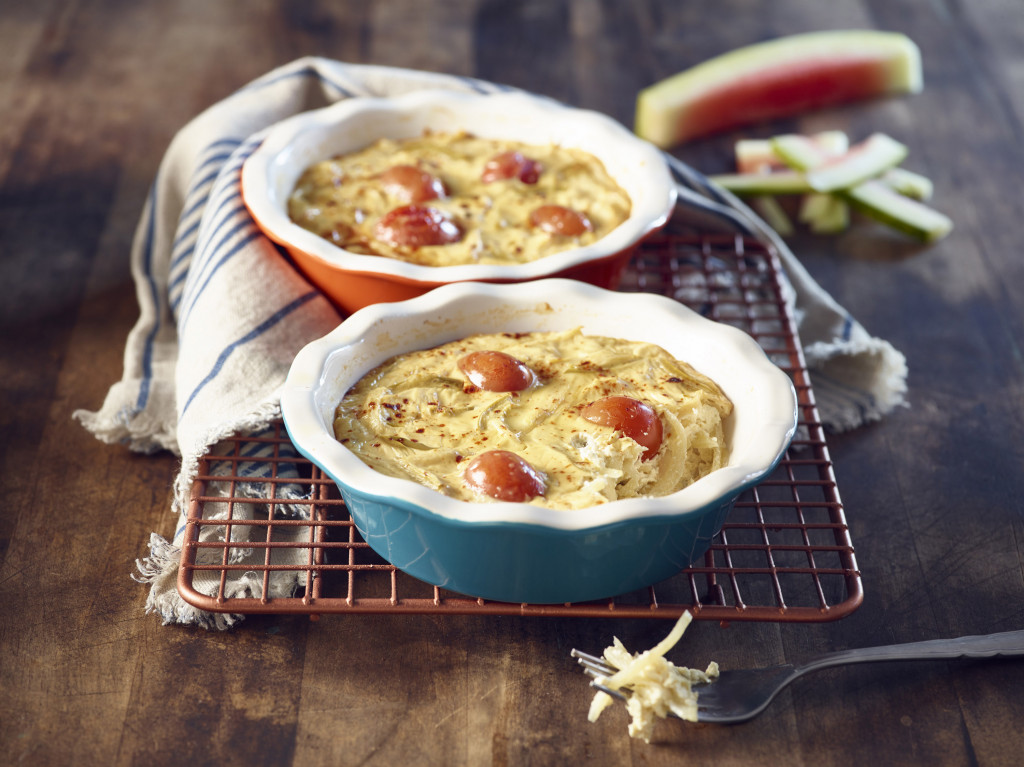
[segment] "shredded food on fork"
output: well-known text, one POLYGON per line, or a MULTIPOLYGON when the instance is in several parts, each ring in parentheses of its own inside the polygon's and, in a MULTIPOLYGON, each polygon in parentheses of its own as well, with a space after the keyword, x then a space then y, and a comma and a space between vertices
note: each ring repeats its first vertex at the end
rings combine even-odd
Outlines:
MULTIPOLYGON (((675 665, 663 656, 679 642, 693 616, 686 610, 668 635, 652 649, 636 654, 630 654, 618 638, 613 638, 613 644, 604 650, 603 659, 619 671, 607 677, 598 677, 595 681, 612 690, 627 688, 631 692, 625 704, 630 717, 629 736, 650 742, 656 718, 665 718, 670 712, 684 720, 697 722, 697 706, 698 694, 693 688, 694 684, 708 683, 719 675, 718 663, 712 661, 704 672, 675 665)), ((590 705, 588 720, 594 722, 613 701, 613 697, 599 690, 590 705)))

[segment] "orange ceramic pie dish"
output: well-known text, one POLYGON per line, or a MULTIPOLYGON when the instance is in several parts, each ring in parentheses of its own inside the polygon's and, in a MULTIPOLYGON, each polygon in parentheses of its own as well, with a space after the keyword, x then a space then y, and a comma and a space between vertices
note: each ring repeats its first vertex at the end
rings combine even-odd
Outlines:
POLYGON ((297 267, 345 313, 368 305, 408 299, 447 283, 471 281, 499 283, 520 282, 550 277, 570 278, 614 289, 632 253, 644 238, 667 221, 675 202, 675 188, 660 152, 608 117, 595 112, 570 108, 540 97, 522 93, 473 94, 450 91, 421 91, 392 98, 355 98, 290 118, 271 128, 263 144, 247 159, 242 172, 242 195, 252 217, 267 236, 287 250, 297 267), (303 173, 316 163, 363 150, 381 139, 399 142, 433 134, 443 135, 464 134, 485 140, 564 148, 592 156, 628 199, 628 214, 602 235, 536 259, 515 262, 430 265, 343 247, 298 223, 289 214, 289 202, 303 173))

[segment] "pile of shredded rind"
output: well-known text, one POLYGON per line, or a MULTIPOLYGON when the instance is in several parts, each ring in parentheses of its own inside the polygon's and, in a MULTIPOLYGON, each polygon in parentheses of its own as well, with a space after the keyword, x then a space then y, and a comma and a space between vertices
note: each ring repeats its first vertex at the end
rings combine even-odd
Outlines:
MULTIPOLYGON (((627 688, 630 692, 626 705, 630 717, 629 736, 649 742, 654 729, 655 717, 664 719, 670 712, 687 721, 698 721, 697 705, 698 693, 692 689, 694 684, 709 683, 719 675, 718 663, 712 661, 705 672, 674 665, 663 656, 679 641, 693 617, 688 611, 683 613, 668 636, 653 648, 638 654, 629 653, 618 638, 613 638, 613 644, 604 650, 603 657, 606 662, 619 670, 609 677, 600 677, 595 680, 609 689, 616 690, 627 688)), ((613 702, 613 697, 599 690, 591 703, 588 720, 595 722, 604 709, 613 702)))

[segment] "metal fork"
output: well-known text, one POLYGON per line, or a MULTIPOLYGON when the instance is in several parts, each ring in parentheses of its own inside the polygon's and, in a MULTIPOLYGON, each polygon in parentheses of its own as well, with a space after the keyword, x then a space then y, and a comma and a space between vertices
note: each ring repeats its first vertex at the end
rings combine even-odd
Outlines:
MULTIPOLYGON (((932 660, 1024 655, 1024 629, 994 634, 922 641, 885 646, 854 649, 824 654, 800 664, 787 664, 760 669, 725 670, 711 683, 692 686, 698 694, 698 721, 723 724, 746 722, 763 712, 780 691, 796 679, 810 672, 840 665, 880 661, 932 660)), ((600 684, 596 677, 610 677, 616 670, 601 658, 573 649, 571 653, 593 679, 592 686, 622 700, 628 698, 628 689, 612 690, 600 684)))

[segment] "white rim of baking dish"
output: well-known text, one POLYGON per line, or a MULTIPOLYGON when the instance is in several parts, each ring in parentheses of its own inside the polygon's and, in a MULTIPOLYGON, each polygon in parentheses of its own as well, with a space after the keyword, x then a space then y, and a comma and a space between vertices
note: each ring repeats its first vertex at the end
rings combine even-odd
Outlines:
POLYGON ((656 294, 617 293, 572 280, 551 279, 502 285, 467 283, 446 285, 404 302, 372 305, 357 311, 330 333, 304 347, 295 358, 282 392, 281 405, 287 431, 300 452, 352 491, 397 506, 439 516, 454 523, 532 525, 554 530, 579 531, 643 519, 683 516, 734 496, 770 474, 788 447, 797 426, 797 397, 791 381, 750 336, 734 327, 708 320, 672 299, 656 294), (663 497, 623 499, 578 510, 553 510, 524 503, 461 501, 410 480, 387 476, 371 469, 333 437, 332 417, 340 398, 362 375, 395 354, 436 345, 475 333, 560 329, 580 326, 584 332, 656 343, 716 381, 733 402, 734 412, 725 424, 730 446, 729 464, 677 492, 663 497))
POLYGON ((604 114, 565 106, 546 98, 520 92, 481 94, 441 90, 424 90, 389 98, 357 97, 288 118, 270 128, 264 141, 244 163, 241 180, 243 198, 255 220, 271 236, 348 271, 390 275, 410 281, 436 283, 471 280, 531 280, 626 250, 668 220, 676 200, 676 189, 661 152, 604 114), (521 264, 504 265, 476 264, 432 267, 346 251, 289 220, 286 203, 301 173, 313 163, 344 152, 355 151, 382 137, 399 138, 418 136, 427 128, 440 132, 464 130, 480 137, 514 139, 529 144, 558 144, 582 149, 596 155, 631 198, 631 217, 596 242, 521 264))

